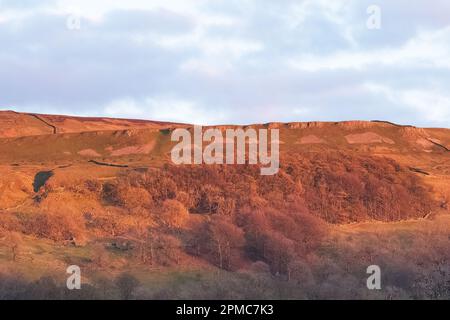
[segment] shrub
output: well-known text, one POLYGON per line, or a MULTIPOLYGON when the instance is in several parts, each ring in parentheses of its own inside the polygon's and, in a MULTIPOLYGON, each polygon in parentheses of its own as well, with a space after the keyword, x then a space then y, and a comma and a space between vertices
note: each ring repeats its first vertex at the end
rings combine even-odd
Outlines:
POLYGON ((169 199, 164 201, 160 210, 160 220, 163 225, 169 228, 179 229, 183 227, 186 223, 189 217, 189 214, 187 210, 183 205, 183 204, 176 200, 169 199))
POLYGON ((23 221, 25 230, 25 233, 34 235, 40 237, 54 240, 55 241, 72 241, 73 243, 83 245, 86 241, 85 221, 81 214, 65 212, 66 213, 54 212, 49 212, 45 213, 38 213, 29 215, 27 220, 23 221))

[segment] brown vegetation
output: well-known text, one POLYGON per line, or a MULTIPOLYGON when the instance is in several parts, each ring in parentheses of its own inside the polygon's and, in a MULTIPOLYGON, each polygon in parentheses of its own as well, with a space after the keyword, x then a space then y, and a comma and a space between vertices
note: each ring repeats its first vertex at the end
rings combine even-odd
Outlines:
MULTIPOLYGON (((276 124, 282 131, 281 168, 275 176, 261 176, 257 165, 212 165, 174 166, 167 159, 171 144, 168 140, 169 126, 160 123, 53 117, 43 117, 58 128, 57 134, 43 135, 49 131, 31 117, 15 114, 13 118, 34 126, 27 130, 8 129, 0 143, 0 167, 3 179, 0 184, 0 259, 13 266, 32 261, 40 250, 30 251, 22 239, 29 237, 37 242, 47 241, 67 252, 74 248, 89 251, 83 257, 67 256, 58 263, 76 260, 94 272, 110 276, 126 269, 157 270, 194 266, 215 276, 202 282, 197 278, 183 280, 190 289, 188 294, 174 284, 155 292, 144 292, 131 272, 109 279, 95 278, 83 297, 100 298, 270 298, 288 297, 305 298, 365 298, 367 293, 360 288, 361 274, 369 264, 378 263, 389 272, 386 291, 371 298, 448 298, 449 238, 446 230, 435 230, 427 221, 440 212, 448 212, 448 153, 437 144, 417 144, 418 139, 432 139, 431 133, 445 146, 448 142, 448 131, 409 128, 383 123, 350 122, 340 123, 276 124), (389 233, 361 229, 354 233, 350 229, 364 222, 397 227, 389 233), (399 227, 411 219, 417 219, 429 228, 406 233, 399 227), (80 132, 94 124, 105 131, 80 132), (16 138, 28 134, 36 136, 16 138), (436 237, 427 236, 435 231, 436 237)), ((49 298, 69 298, 55 278, 46 276, 30 281, 6 273, 0 277, 0 298, 28 298, 43 295, 49 298)), ((8 116, 0 120, 9 123, 8 116)))

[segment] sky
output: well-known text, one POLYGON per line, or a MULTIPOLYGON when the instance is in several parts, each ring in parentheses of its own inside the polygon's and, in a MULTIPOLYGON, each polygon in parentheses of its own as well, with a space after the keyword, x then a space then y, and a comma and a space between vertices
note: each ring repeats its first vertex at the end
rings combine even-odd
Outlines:
POLYGON ((125 1, 103 0, 20 0, 0 0, 0 109, 43 113, 136 118, 202 124, 243 124, 268 122, 366 120, 382 120, 428 127, 450 127, 450 0, 295 0, 238 0, 129 0, 125 1))

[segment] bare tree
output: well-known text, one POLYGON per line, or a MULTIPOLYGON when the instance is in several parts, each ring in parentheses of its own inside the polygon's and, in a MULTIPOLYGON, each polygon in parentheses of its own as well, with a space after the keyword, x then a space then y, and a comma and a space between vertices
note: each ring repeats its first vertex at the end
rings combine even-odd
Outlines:
POLYGON ((21 236, 18 232, 7 232, 6 236, 4 237, 4 241, 6 246, 11 249, 11 260, 15 262, 17 258, 20 253, 21 248, 23 245, 23 240, 21 236))

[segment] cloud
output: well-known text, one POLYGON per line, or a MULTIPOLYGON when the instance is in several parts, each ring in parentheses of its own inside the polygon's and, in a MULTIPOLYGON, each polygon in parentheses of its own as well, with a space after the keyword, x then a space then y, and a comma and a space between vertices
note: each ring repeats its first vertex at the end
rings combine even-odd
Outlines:
POLYGON ((149 98, 146 98, 139 101, 129 98, 114 101, 104 107, 104 114, 115 117, 128 117, 126 118, 141 117, 156 120, 195 124, 204 125, 220 118, 220 114, 208 112, 208 110, 198 105, 194 101, 181 100, 169 97, 153 97, 149 98))
POLYGON ((425 126, 450 126, 447 89, 450 85, 450 21, 448 17, 449 1, 437 0, 431 5, 419 0, 377 1, 382 11, 382 30, 368 30, 366 8, 373 2, 368 0, 327 1, 323 0, 242 1, 228 0, 118 1, 98 0, 22 2, 3 0, 0 12, 0 71, 1 105, 19 110, 86 115, 124 116, 205 124, 319 120, 378 119, 425 126), (67 18, 73 15, 80 17, 80 30, 67 28, 67 18))
POLYGON ((367 83, 362 86, 368 91, 375 94, 380 94, 393 103, 399 105, 408 110, 417 113, 417 116, 429 122, 445 125, 450 122, 450 95, 447 90, 443 91, 436 89, 431 90, 413 89, 400 89, 400 90, 377 84, 367 83))
POLYGON ((99 26, 107 32, 118 34, 117 33, 133 34, 135 33, 142 34, 154 34, 158 35, 175 34, 181 34, 192 31, 195 26, 195 22, 188 16, 164 9, 144 10, 115 10, 108 13, 103 17, 103 23, 99 26))
POLYGON ((443 68, 447 69, 450 68, 450 26, 444 29, 430 32, 420 32, 417 36, 410 40, 403 46, 395 48, 365 51, 344 51, 335 53, 329 56, 314 56, 310 55, 300 56, 290 61, 290 65, 298 69, 308 71, 318 71, 326 69, 361 69, 373 67, 386 66, 394 66, 403 68, 420 67, 443 68))

